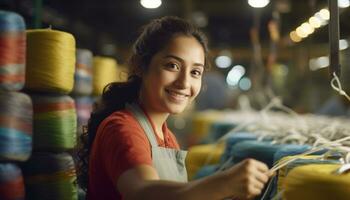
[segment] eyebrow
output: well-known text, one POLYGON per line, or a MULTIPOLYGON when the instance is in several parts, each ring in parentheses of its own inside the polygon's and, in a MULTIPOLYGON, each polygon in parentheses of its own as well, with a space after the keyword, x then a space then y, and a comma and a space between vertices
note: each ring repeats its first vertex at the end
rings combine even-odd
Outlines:
MULTIPOLYGON (((183 63, 186 62, 181 58, 177 56, 173 55, 168 54, 170 55, 165 55, 164 58, 173 58, 183 63)), ((200 63, 194 63, 194 67, 195 66, 203 67, 204 69, 204 64, 200 63)))

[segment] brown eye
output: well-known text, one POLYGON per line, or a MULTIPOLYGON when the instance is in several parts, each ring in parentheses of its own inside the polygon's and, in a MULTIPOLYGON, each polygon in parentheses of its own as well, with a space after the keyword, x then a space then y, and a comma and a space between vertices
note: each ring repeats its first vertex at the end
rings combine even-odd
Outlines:
POLYGON ((166 67, 170 69, 177 70, 181 69, 180 68, 178 64, 174 63, 169 63, 165 65, 167 66, 166 67))
POLYGON ((200 77, 202 75, 202 71, 198 70, 193 70, 192 73, 192 75, 196 77, 200 77))

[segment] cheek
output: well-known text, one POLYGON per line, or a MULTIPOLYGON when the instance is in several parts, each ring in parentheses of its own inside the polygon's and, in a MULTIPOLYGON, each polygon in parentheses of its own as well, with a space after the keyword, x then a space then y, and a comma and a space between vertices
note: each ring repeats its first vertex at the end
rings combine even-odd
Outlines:
POLYGON ((199 80, 195 82, 192 87, 193 98, 197 97, 200 92, 201 88, 202 81, 200 80, 199 80))

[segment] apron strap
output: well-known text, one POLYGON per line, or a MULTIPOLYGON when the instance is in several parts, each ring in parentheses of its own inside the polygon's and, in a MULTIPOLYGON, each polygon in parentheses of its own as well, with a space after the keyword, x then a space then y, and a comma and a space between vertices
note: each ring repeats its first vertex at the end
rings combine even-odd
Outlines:
POLYGON ((151 125, 147 117, 142 110, 136 103, 131 103, 133 104, 126 104, 126 108, 131 112, 133 113, 134 117, 136 117, 137 120, 145 132, 148 139, 149 140, 152 147, 157 147, 158 145, 157 138, 156 140, 155 134, 151 125))

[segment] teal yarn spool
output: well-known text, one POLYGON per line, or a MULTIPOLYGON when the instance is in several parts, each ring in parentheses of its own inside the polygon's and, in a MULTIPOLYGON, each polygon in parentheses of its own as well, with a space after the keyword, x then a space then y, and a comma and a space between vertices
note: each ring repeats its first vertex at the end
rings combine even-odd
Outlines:
POLYGON ((3 200, 24 200, 25 198, 25 190, 23 178, 21 170, 17 165, 9 163, 0 163, 0 199, 3 200))
MULTIPOLYGON (((309 145, 303 145, 289 144, 285 144, 275 153, 274 158, 274 163, 277 163, 280 159, 284 158, 283 157, 296 155, 301 154, 311 149, 313 147, 309 145)), ((328 150, 324 149, 311 154, 309 155, 320 155, 326 152, 328 150)))
POLYGON ((202 178, 209 176, 213 174, 219 169, 219 165, 208 165, 204 166, 200 169, 198 171, 194 176, 193 178, 194 180, 202 178))
POLYGON ((34 110, 33 131, 34 132, 33 139, 33 147, 35 151, 41 151, 58 152, 67 151, 73 149, 76 145, 77 141, 76 140, 77 117, 76 113, 74 100, 68 96, 47 96, 33 95, 32 97, 34 110))
POLYGON ((230 159, 233 146, 238 143, 244 141, 253 140, 257 140, 257 136, 251 133, 245 132, 239 132, 237 133, 228 133, 228 135, 226 139, 226 145, 225 150, 221 158, 221 164, 225 163, 226 161, 230 159))
POLYGON ((92 80, 92 70, 93 56, 92 52, 86 49, 77 49, 76 56, 76 68, 74 76, 74 84, 73 89, 71 94, 74 96, 86 96, 91 95, 93 89, 92 80))
POLYGON ((218 121, 211 124, 207 138, 204 139, 204 143, 212 143, 216 141, 224 135, 228 133, 231 130, 237 126, 238 125, 231 122, 222 122, 218 121))
POLYGON ((26 199, 29 200, 78 200, 78 190, 76 172, 73 159, 69 154, 65 153, 58 154, 50 153, 34 153, 30 159, 22 165, 26 190, 26 199))
POLYGON ((296 160, 292 162, 287 165, 285 171, 287 176, 289 172, 296 167, 311 164, 340 164, 342 163, 338 160, 334 160, 320 159, 296 159, 296 160))
POLYGON ((273 165, 274 157, 274 155, 279 149, 283 147, 283 145, 275 144, 269 143, 271 142, 251 141, 244 141, 236 144, 232 147, 231 154, 233 158, 233 163, 235 164, 243 160, 248 158, 252 158, 260 161, 265 163, 270 169, 273 165))
POLYGON ((0 161, 24 161, 28 159, 31 153, 32 149, 32 127, 33 111, 32 102, 29 96, 25 94, 16 92, 0 92, 0 161))
POLYGON ((7 91, 17 91, 22 89, 24 85, 25 77, 26 37, 25 30, 26 29, 24 20, 21 16, 16 13, 7 11, 0 10, 0 89, 7 91))

